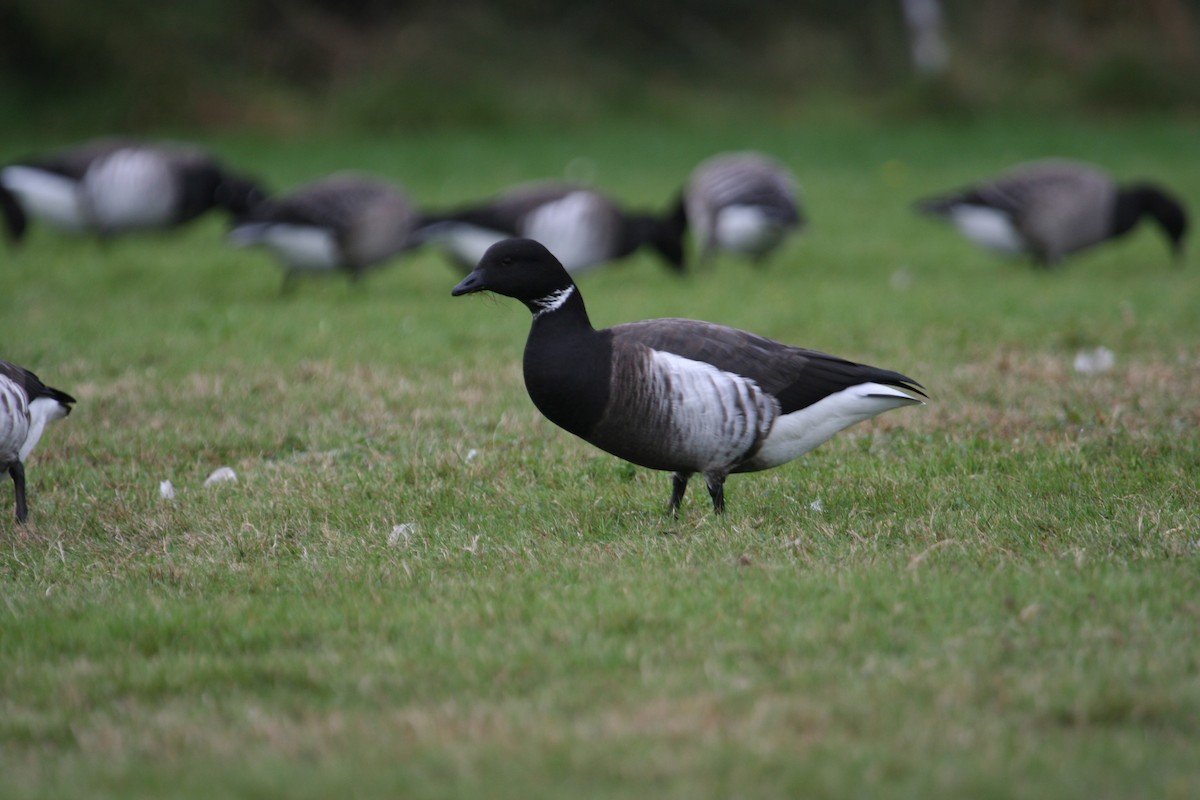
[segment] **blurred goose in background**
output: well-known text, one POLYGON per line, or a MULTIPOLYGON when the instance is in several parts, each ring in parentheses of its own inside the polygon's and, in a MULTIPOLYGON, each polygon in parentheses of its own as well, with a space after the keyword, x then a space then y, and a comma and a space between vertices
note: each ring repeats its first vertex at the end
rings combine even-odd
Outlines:
POLYGON ((285 272, 283 288, 288 289, 298 273, 345 272, 353 279, 359 279, 367 270, 415 246, 413 234, 417 216, 405 192, 389 182, 362 173, 342 172, 312 182, 287 195, 266 200, 251 210, 230 232, 228 239, 237 246, 265 246, 280 260, 285 272))
POLYGON ((664 319, 630 323, 599 331, 593 328, 577 285, 551 252, 535 240, 513 238, 491 246, 475 269, 451 291, 456 296, 488 290, 523 302, 534 316, 524 353, 524 381, 533 403, 550 421, 601 449, 640 466, 674 473, 668 512, 677 511, 692 474, 703 474, 716 513, 724 511, 724 482, 730 473, 764 470, 787 463, 823 443, 843 429, 891 409, 922 403, 922 386, 902 374, 787 345, 747 332, 706 322, 684 319, 664 319))
POLYGON ((46 386, 30 371, 4 360, 0 360, 0 468, 9 474, 14 485, 17 520, 23 523, 28 517, 24 463, 41 437, 47 423, 66 417, 76 400, 64 392, 46 386))
POLYGON ((42 156, 11 163, 0 170, 0 205, 11 242, 21 242, 31 217, 62 231, 87 232, 105 236, 135 231, 172 228, 188 222, 213 208, 223 208, 236 218, 265 196, 257 181, 231 173, 202 148, 180 144, 152 144, 124 138, 102 138, 42 156))
POLYGON ((985 249, 1012 254, 1029 254, 1040 266, 1055 266, 1067 255, 1119 237, 1131 231, 1144 216, 1154 219, 1166 234, 1176 258, 1180 257, 1188 223, 1187 214, 1178 199, 1148 181, 1119 186, 1108 173, 1091 164, 1061 159, 1047 159, 1022 164, 997 177, 951 193, 917 201, 916 210, 951 221, 964 236, 985 249))
POLYGON ((775 160, 757 152, 735 152, 716 155, 704 161, 694 169, 683 192, 681 200, 698 254, 698 263, 705 263, 721 250, 750 257, 755 263, 760 263, 783 242, 787 235, 800 229, 804 222, 796 179, 787 168, 775 160))
POLYGON ((436 244, 443 248, 464 272, 470 271, 492 244, 509 237, 526 237, 542 242, 573 275, 603 264, 624 258, 644 246, 650 246, 676 271, 683 271, 683 239, 685 222, 680 214, 665 216, 626 212, 613 200, 597 190, 566 183, 540 181, 518 185, 480 203, 444 213, 426 215, 418 235, 422 241, 436 244))

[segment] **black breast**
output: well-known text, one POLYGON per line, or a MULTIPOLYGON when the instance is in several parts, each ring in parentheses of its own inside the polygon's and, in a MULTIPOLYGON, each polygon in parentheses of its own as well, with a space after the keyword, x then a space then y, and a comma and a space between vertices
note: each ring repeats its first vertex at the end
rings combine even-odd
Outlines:
POLYGON ((554 314, 549 314, 545 319, 536 319, 524 352, 524 376, 527 390, 536 407, 552 422, 570 432, 586 439, 603 415, 608 404, 611 392, 612 335, 608 332, 555 331, 554 314))

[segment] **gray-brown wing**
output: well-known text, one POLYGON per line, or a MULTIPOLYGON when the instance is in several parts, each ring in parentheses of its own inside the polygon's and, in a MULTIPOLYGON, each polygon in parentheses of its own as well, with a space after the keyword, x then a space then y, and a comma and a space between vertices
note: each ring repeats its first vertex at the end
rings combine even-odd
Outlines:
POLYGON ((690 181, 688 193, 712 209, 739 204, 755 205, 778 210, 780 215, 796 221, 798 190, 790 171, 774 160, 754 153, 736 153, 715 157, 698 166, 690 181))
POLYGON ((615 340, 635 341, 650 348, 711 364, 722 370, 753 379, 763 390, 774 396, 785 414, 803 408, 844 389, 869 382, 891 385, 924 396, 920 383, 899 373, 854 362, 821 352, 787 345, 753 333, 711 323, 684 319, 661 319, 620 325, 611 329, 615 340))

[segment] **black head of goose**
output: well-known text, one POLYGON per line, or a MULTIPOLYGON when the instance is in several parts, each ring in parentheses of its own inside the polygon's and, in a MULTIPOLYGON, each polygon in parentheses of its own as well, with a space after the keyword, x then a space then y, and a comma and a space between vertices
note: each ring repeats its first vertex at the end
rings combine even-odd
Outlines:
POLYGON ((4 360, 0 360, 0 467, 10 475, 15 491, 17 521, 25 522, 28 517, 24 463, 43 434, 46 424, 69 415, 75 399, 64 392, 46 386, 30 371, 4 360))
POLYGON ((492 244, 510 237, 530 238, 542 242, 572 274, 579 274, 594 267, 624 258, 644 246, 650 246, 673 270, 682 271, 684 267, 683 240, 685 221, 677 214, 634 213, 623 209, 613 199, 594 189, 567 183, 539 181, 515 186, 485 201, 450 211, 425 214, 418 235, 422 241, 432 242, 443 247, 462 270, 469 271, 492 244))
POLYGON ((298 273, 343 271, 356 280, 367 270, 415 246, 417 242, 412 235, 417 218, 413 206, 404 191, 387 181, 355 172, 342 172, 312 182, 287 195, 266 200, 255 207, 238 222, 229 234, 230 241, 239 246, 262 245, 273 252, 285 270, 285 289, 298 273))
POLYGON ((1177 258, 1181 253, 1188 226, 1187 214, 1180 201, 1158 185, 1145 182, 1121 186, 1104 170, 1086 163, 1060 159, 1046 159, 1019 165, 999 176, 955 191, 916 202, 916 210, 948 220, 968 239, 985 249, 1012 254, 1027 254, 1043 267, 1055 265, 1068 255, 1128 234, 1144 216, 1155 220, 1166 235, 1177 258))
POLYGON ((193 145, 153 144, 122 138, 103 138, 42 156, 15 162, 0 170, 0 186, 15 203, 19 211, 4 210, 11 240, 19 241, 25 232, 27 220, 32 217, 60 230, 90 232, 106 235, 179 226, 216 207, 237 217, 265 196, 257 180, 230 172, 206 151, 193 145))
POLYGON ((796 181, 791 171, 781 163, 760 153, 747 151, 719 154, 704 161, 693 170, 685 187, 680 201, 692 232, 700 264, 707 261, 720 250, 750 257, 755 263, 760 263, 776 249, 790 233, 800 230, 805 222, 796 181))
POLYGON ((475 269, 451 291, 456 296, 487 290, 522 301, 534 315, 522 362, 526 387, 537 409, 555 424, 614 455, 638 465, 674 473, 669 512, 676 512, 692 474, 703 474, 716 512, 724 510, 724 483, 728 474, 768 469, 793 460, 845 428, 890 409, 921 403, 922 386, 904 375, 785 344, 733 328, 688 319, 664 319, 630 323, 599 331, 592 327, 581 294, 569 274, 543 245, 528 239, 510 239, 491 246, 475 269))

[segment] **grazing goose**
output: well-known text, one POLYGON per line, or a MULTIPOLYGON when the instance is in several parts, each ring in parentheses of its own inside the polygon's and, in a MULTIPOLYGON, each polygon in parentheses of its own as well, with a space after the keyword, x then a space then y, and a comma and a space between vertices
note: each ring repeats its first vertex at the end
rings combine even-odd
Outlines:
POLYGON ((17 520, 23 523, 28 517, 24 463, 39 440, 47 423, 68 416, 75 399, 64 392, 46 386, 30 371, 0 359, 0 467, 9 473, 14 484, 17 520))
POLYGON ((941 196, 918 201, 917 210, 949 220, 970 240, 986 249, 1013 254, 1029 254, 1040 266, 1056 266, 1065 256, 1121 236, 1133 229, 1143 216, 1151 216, 1166 233, 1176 257, 1180 256, 1188 218, 1179 201, 1157 186, 1145 182, 1120 186, 1102 169, 1085 163, 1059 159, 1049 159, 1022 164, 991 180, 941 196))
POLYGON ((726 251, 748 256, 756 263, 760 263, 779 246, 788 234, 801 228, 804 222, 795 178, 787 168, 773 159, 755 152, 735 152, 713 156, 696 167, 684 189, 681 201, 698 251, 698 262, 705 263, 718 251, 726 251))
POLYGON ((675 270, 682 272, 684 219, 678 214, 665 217, 624 212, 615 201, 594 189, 558 182, 533 182, 516 186, 482 203, 445 213, 427 215, 419 233, 422 241, 439 243, 464 272, 470 271, 491 244, 510 237, 524 237, 538 240, 551 250, 570 273, 577 274, 604 263, 624 258, 644 245, 649 245, 675 270))
POLYGON ((190 145, 156 145, 123 138, 103 138, 47 155, 17 162, 0 169, 0 199, 10 239, 19 243, 26 230, 29 218, 36 218, 59 230, 94 233, 104 236, 142 230, 172 228, 187 223, 212 208, 223 208, 236 217, 264 196, 256 181, 230 173, 207 152, 190 145))
POLYGON ((357 280, 370 268, 416 245, 413 233, 416 217, 412 204, 402 190, 388 182, 361 173, 341 172, 310 183, 285 196, 266 200, 251 210, 229 234, 230 241, 239 246, 263 245, 275 253, 285 270, 284 289, 288 288, 297 273, 343 271, 357 280))
POLYGON ((762 470, 789 462, 851 425, 891 409, 923 402, 907 393, 925 396, 919 383, 901 374, 786 345, 754 334, 706 322, 681 319, 665 319, 631 323, 599 331, 592 327, 580 292, 558 260, 542 245, 529 239, 511 239, 491 246, 475 269, 451 291, 456 296, 487 290, 522 301, 534 315, 524 354, 524 380, 535 406, 553 423, 614 455, 644 467, 674 472, 668 513, 676 513, 691 475, 703 474, 716 512, 724 510, 723 484, 730 473, 762 470))

